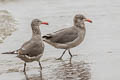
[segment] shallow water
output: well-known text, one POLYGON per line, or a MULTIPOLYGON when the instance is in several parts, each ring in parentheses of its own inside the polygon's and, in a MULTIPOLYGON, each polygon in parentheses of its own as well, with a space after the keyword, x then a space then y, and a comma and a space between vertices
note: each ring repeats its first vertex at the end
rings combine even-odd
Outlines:
MULTIPOLYGON (((78 56, 74 56, 72 60, 72 64, 73 68, 69 63, 69 55, 66 53, 63 58, 63 61, 57 61, 54 59, 58 57, 62 54, 63 50, 56 49, 47 44, 46 44, 44 56, 42 57, 41 62, 43 69, 42 76, 44 80, 98 80, 119 80, 120 78, 119 74, 120 70, 120 62, 119 64, 120 58, 120 54, 119 56, 120 48, 119 43, 120 39, 119 35, 120 31, 120 26, 119 22, 120 16, 120 1, 118 0, 90 0, 92 1, 86 0, 53 0, 21 0, 13 2, 14 1, 3 4, 0 4, 0 9, 3 10, 7 10, 13 15, 18 22, 17 26, 16 27, 18 30, 14 32, 11 36, 4 40, 4 43, 0 44, 0 52, 2 52, 11 51, 19 48, 25 41, 30 39, 31 35, 31 32, 30 23, 32 19, 37 18, 41 19, 43 21, 47 21, 51 25, 47 26, 42 25, 41 27, 41 31, 43 35, 63 28, 71 26, 73 24, 72 20, 75 14, 80 13, 84 14, 87 18, 90 18, 93 22, 92 24, 88 23, 86 23, 86 29, 87 31, 85 39, 81 45, 71 50, 72 53, 78 56), (85 75, 86 77, 82 79, 85 75), (80 76, 82 73, 82 77, 80 76), (80 71, 83 70, 82 72, 80 71)), ((17 58, 16 59, 16 55, 4 55, 0 54, 0 80, 26 80, 26 78, 23 72, 22 73, 23 67, 23 62, 17 58)), ((40 80, 39 66, 37 62, 34 62, 32 63, 27 64, 27 77, 31 80, 40 80)))

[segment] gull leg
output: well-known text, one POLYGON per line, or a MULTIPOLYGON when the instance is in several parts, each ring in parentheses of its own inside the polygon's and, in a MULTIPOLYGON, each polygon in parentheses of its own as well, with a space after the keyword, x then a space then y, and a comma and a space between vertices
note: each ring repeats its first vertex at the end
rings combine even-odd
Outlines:
POLYGON ((65 50, 59 58, 57 58, 57 60, 61 60, 67 49, 65 49, 65 50))
POLYGON ((40 70, 40 80, 42 80, 42 66, 40 62, 41 61, 37 61, 39 62, 40 70))
POLYGON ((37 61, 39 62, 40 70, 42 70, 42 66, 40 62, 41 61, 37 61))
POLYGON ((68 50, 70 57, 71 59, 72 57, 72 53, 71 55, 70 49, 68 50))
POLYGON ((71 64, 72 59, 72 55, 70 51, 70 49, 68 50, 70 57, 69 63, 71 64))
POLYGON ((24 68, 23 72, 26 72, 26 61, 24 64, 24 68))

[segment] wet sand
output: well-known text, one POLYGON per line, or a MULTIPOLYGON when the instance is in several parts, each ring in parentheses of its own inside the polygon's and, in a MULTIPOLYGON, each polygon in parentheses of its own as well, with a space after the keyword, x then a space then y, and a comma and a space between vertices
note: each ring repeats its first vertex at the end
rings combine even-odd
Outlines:
MULTIPOLYGON (((63 28, 71 26, 73 24, 72 20, 75 14, 80 13, 84 14, 87 18, 90 18, 93 22, 92 24, 86 23, 86 29, 87 33, 86 34, 85 39, 81 45, 71 50, 71 52, 75 55, 72 60, 72 65, 69 64, 69 54, 68 56, 67 52, 63 58, 63 61, 57 61, 54 59, 59 57, 63 51, 64 50, 56 49, 54 48, 47 44, 46 44, 44 56, 42 57, 41 62, 43 69, 42 76, 44 80, 119 80, 120 78, 119 74, 120 70, 120 62, 119 64, 120 58, 120 48, 119 43, 120 39, 119 35, 120 31, 120 26, 119 22, 120 16, 120 1, 118 0, 90 0, 92 1, 86 0, 58 0, 20 0, 22 1, 13 2, 2 4, 0 4, 0 9, 3 10, 7 10, 13 15, 18 22, 17 27, 16 25, 17 31, 13 32, 13 34, 5 39, 4 43, 0 44, 0 53, 2 52, 11 51, 19 48, 25 41, 30 39, 31 35, 31 31, 30 24, 32 19, 34 18, 38 18, 42 20, 42 21, 46 21, 50 23, 50 25, 48 26, 41 25, 41 31, 43 35, 63 28)), ((23 62, 16 57, 16 55, 4 55, 0 54, 0 80, 26 80, 26 77, 22 71, 23 69, 23 62)), ((26 74, 29 80, 40 80, 40 78, 39 65, 36 63, 38 62, 35 62, 27 64, 27 72, 26 74)))

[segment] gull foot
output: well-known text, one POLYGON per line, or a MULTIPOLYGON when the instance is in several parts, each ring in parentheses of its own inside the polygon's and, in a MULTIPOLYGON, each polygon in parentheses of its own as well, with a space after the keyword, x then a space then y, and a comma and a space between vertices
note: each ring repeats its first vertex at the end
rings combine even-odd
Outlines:
POLYGON ((61 56, 60 58, 55 59, 57 60, 62 60, 61 56))

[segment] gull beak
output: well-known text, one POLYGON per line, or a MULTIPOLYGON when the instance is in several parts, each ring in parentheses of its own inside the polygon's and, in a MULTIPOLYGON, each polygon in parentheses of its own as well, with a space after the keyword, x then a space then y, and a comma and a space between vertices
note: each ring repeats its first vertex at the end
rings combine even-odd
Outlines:
POLYGON ((41 24, 49 25, 48 22, 42 22, 41 24))
POLYGON ((92 20, 88 19, 85 19, 85 21, 92 23, 92 20))

